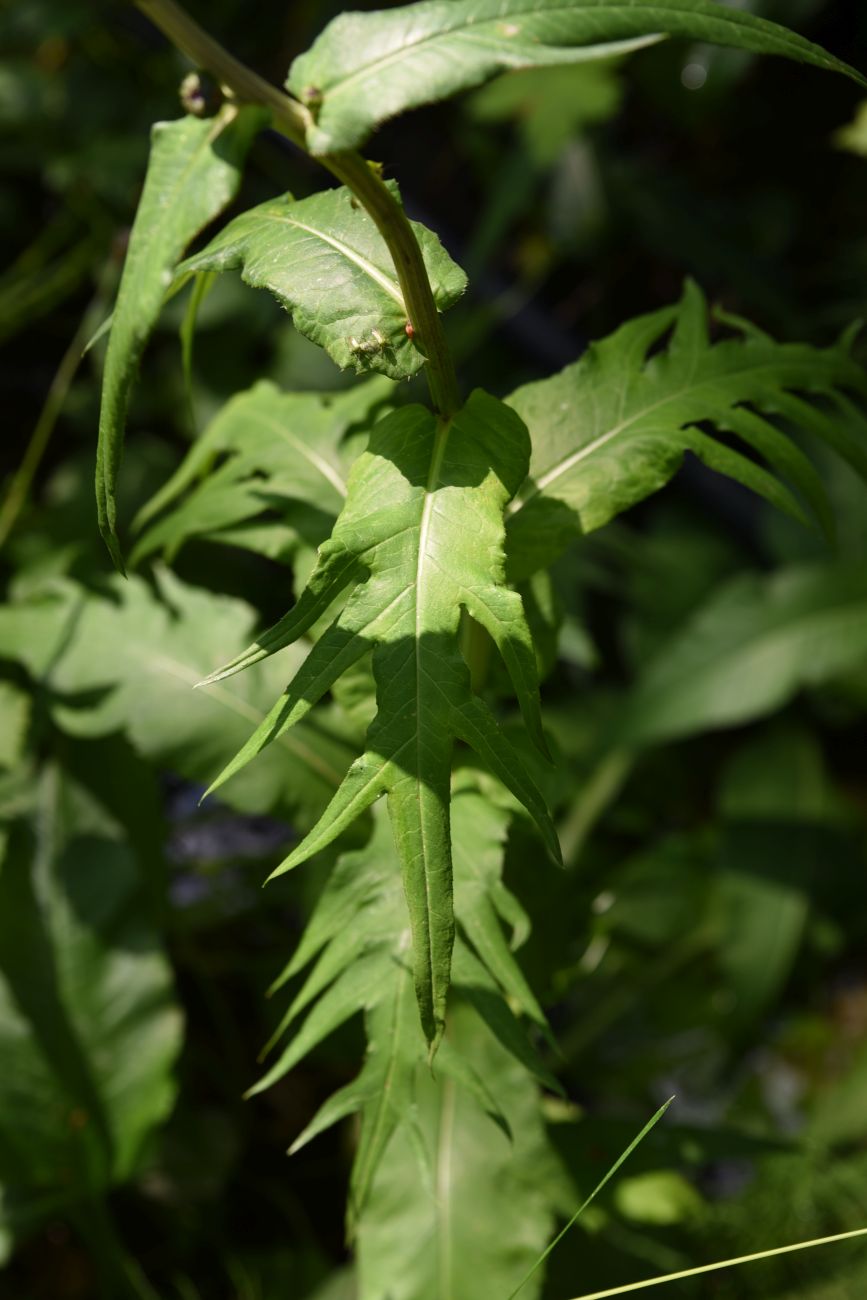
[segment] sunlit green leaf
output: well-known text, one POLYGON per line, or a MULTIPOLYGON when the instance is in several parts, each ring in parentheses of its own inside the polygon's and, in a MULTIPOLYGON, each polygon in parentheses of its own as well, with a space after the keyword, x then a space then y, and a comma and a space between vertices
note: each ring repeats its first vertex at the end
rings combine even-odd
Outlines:
MULTIPOLYGON (((180 272, 240 270, 248 285, 269 289, 291 315, 297 330, 326 350, 338 366, 377 371, 396 380, 411 376, 424 365, 425 358, 406 332, 408 313, 389 248, 373 221, 346 188, 336 188, 296 201, 289 195, 267 201, 237 217, 202 252, 184 262, 180 272)), ((444 250, 437 236, 420 224, 411 223, 420 247, 437 307, 444 311, 458 300, 466 286, 466 276, 444 250)), ((392 194, 399 200, 397 186, 388 182, 392 194)))
MULTIPOLYGON (((447 1042, 489 1080, 507 1120, 512 1138, 488 1123, 482 1103, 442 1070, 420 1072, 416 1082, 414 1131, 391 1143, 379 1166, 359 1224, 360 1300, 443 1300, 503 1300, 520 1281, 544 1247, 554 1226, 553 1206, 561 1192, 561 1175, 549 1149, 540 1118, 537 1090, 532 1078, 509 1056, 466 1006, 459 1003, 450 1015, 447 1042)), ((521 1292, 531 1300, 540 1293, 541 1273, 521 1292)))
POLYGON ((139 514, 139 523, 152 518, 187 492, 185 499, 143 535, 133 552, 133 564, 159 548, 173 554, 192 536, 219 536, 229 529, 275 510, 284 515, 292 502, 303 505, 302 528, 319 531, 315 544, 327 537, 346 497, 346 479, 353 452, 358 450, 353 433, 366 433, 376 408, 382 406, 393 386, 386 379, 374 378, 341 394, 287 394, 265 380, 230 400, 195 443, 173 476, 139 514))
MULTIPOLYGON (((427 1045, 421 1032, 413 994, 409 917, 402 887, 400 862, 384 814, 374 817, 374 833, 366 848, 342 856, 334 867, 295 953, 274 987, 278 988, 308 967, 307 974, 272 1039, 272 1044, 292 1029, 290 1044, 250 1093, 261 1092, 286 1074, 319 1042, 350 1016, 364 1010, 368 1049, 360 1075, 328 1099, 293 1144, 293 1152, 351 1113, 361 1113, 361 1131, 352 1176, 350 1218, 353 1222, 365 1202, 375 1170, 397 1125, 412 1125, 416 1079, 428 1073, 427 1045)), ((477 947, 488 967, 480 981, 478 962, 467 968, 475 973, 469 993, 484 994, 475 1009, 497 1029, 504 1021, 511 1028, 513 1055, 546 1083, 553 1083, 505 1003, 503 995, 512 996, 544 1027, 544 1018, 504 938, 493 910, 502 897, 511 897, 500 879, 507 814, 469 789, 455 795, 452 812, 455 882, 455 907, 459 928, 458 947, 482 935, 477 947), (473 859, 477 853, 484 859, 483 884, 473 859)), ((474 1096, 488 1116, 502 1127, 506 1123, 497 1101, 496 1080, 484 1081, 475 1063, 446 1039, 441 1045, 435 1068, 474 1096)))
POLYGON ((274 874, 293 868, 327 845, 385 792, 403 867, 413 935, 413 963, 423 1026, 433 1045, 441 1035, 453 938, 452 883, 449 828, 449 784, 454 740, 467 742, 533 814, 554 857, 558 854, 556 837, 541 795, 486 705, 474 692, 457 642, 462 608, 488 630, 509 669, 529 731, 544 751, 534 654, 519 595, 506 589, 503 579, 503 508, 526 472, 528 449, 525 427, 503 404, 478 390, 452 421, 439 421, 423 407, 408 407, 393 413, 374 427, 368 451, 357 460, 350 477, 346 505, 295 608, 245 652, 208 679, 215 683, 298 639, 348 587, 351 596, 261 726, 211 788, 216 788, 305 716, 339 675, 372 648, 379 712, 368 733, 366 752, 354 763, 319 823, 274 874))
POLYGON ((705 0, 492 0, 425 0, 421 3, 370 13, 343 13, 331 22, 311 48, 293 62, 287 85, 310 107, 314 121, 307 134, 308 145, 316 154, 361 146, 377 125, 406 110, 478 85, 504 69, 541 67, 603 57, 671 35, 763 53, 781 55, 863 80, 857 72, 803 37, 745 11, 705 0))
POLYGON ((116 528, 115 488, 120 465, 129 396, 144 347, 157 318, 176 263, 191 240, 226 207, 238 190, 243 162, 253 137, 266 118, 261 110, 226 105, 215 118, 189 118, 155 124, 148 173, 132 232, 112 323, 104 370, 96 476, 96 490, 100 529, 118 568, 124 568, 116 528))
POLYGON ((507 400, 530 428, 533 450, 529 478, 509 508, 508 543, 510 570, 519 576, 548 564, 579 533, 589 533, 669 482, 689 450, 711 468, 743 484, 802 521, 806 508, 827 533, 834 526, 822 484, 810 460, 778 424, 780 420, 830 445, 867 478, 867 421, 846 394, 867 395, 867 377, 843 345, 822 350, 799 344, 779 344, 744 322, 725 318, 738 335, 711 342, 707 308, 701 291, 689 281, 680 304, 633 320, 587 350, 580 360, 555 376, 520 388, 507 400), (745 451, 720 439, 733 434, 745 451), (853 419, 865 431, 862 438, 850 427, 853 419), (846 420, 834 417, 842 408, 846 420))

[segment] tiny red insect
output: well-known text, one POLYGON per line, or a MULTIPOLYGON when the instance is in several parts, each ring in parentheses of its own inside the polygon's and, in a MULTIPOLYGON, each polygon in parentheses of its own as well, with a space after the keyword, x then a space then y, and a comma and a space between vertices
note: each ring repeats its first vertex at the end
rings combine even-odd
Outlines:
POLYGON ((411 321, 407 321, 405 328, 405 331, 409 339, 413 339, 415 334, 414 326, 411 321))

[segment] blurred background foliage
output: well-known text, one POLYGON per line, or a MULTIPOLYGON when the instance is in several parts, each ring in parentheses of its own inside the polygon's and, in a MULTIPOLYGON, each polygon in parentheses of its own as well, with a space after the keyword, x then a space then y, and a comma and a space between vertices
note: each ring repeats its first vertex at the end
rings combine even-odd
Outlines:
MULTIPOLYGON (((280 615, 292 580, 272 515, 258 535, 213 537, 200 525, 172 560, 118 584, 96 533, 92 480, 102 347, 80 350, 109 312, 146 163, 150 122, 175 115, 183 63, 130 5, 79 0, 19 0, 0 8, 0 230, 7 255, 0 279, 0 366, 10 437, 4 438, 0 633, 0 1297, 33 1300, 125 1295, 184 1300, 347 1300, 355 1294, 342 1220, 353 1132, 338 1128, 287 1161, 284 1153, 324 1097, 354 1074, 363 1039, 352 1021, 273 1090, 245 1104, 258 1053, 281 1011, 263 998, 308 917, 325 871, 314 866, 259 889, 286 844, 315 817, 364 728, 349 687, 304 731, 305 758, 287 746, 201 809, 197 797, 282 682, 286 663, 242 678, 244 696, 192 710, 188 692, 204 647, 245 641, 254 623, 280 615), (154 657, 172 661, 170 676, 148 674, 154 657)), ((867 911, 865 907, 867 667, 862 649, 823 666, 804 658, 803 631, 824 614, 803 590, 769 631, 767 604, 803 576, 827 595, 867 558, 867 489, 830 455, 822 466, 839 524, 833 546, 690 462, 670 490, 574 548, 528 592, 548 662, 547 721, 562 758, 555 775, 539 773, 560 822, 567 872, 555 874, 516 827, 507 846, 506 879, 533 923, 521 964, 551 1018, 561 1053, 549 1056, 567 1099, 546 1098, 544 1116, 560 1167, 536 1166, 555 1212, 567 1216, 665 1096, 677 1104, 552 1258, 546 1300, 867 1223, 867 911), (662 663, 691 685, 697 705, 673 728, 666 716, 662 663), (625 711, 639 707, 641 740, 611 745, 625 711), (739 699, 747 678, 755 688, 746 718, 739 699)), ((867 304, 867 110, 846 82, 770 60, 672 42, 621 62, 506 76, 474 94, 386 126, 371 150, 400 181, 410 214, 432 226, 470 275, 471 289, 448 323, 462 376, 499 394, 560 367, 630 315, 672 302, 689 274, 717 301, 781 338, 830 343, 867 304)), ((259 376, 291 389, 329 390, 348 383, 263 296, 224 276, 203 304, 188 387, 178 340, 185 304, 170 303, 143 364, 122 481, 121 518, 131 520, 227 398, 259 376)), ((214 0, 189 6, 234 52, 276 82, 339 6, 312 0, 294 4, 214 0)), ((681 1285, 673 1296, 851 1300, 867 1287, 867 1249, 856 1244, 681 1285)), ((862 69, 867 68, 867 11, 858 0, 740 0, 741 6, 791 24, 862 69)), ((288 189, 300 197, 323 184, 316 166, 270 135, 256 142, 238 208, 288 189)), ((302 572, 313 536, 289 548, 302 572)), ((390 1178, 413 1177, 394 1150, 390 1178)))

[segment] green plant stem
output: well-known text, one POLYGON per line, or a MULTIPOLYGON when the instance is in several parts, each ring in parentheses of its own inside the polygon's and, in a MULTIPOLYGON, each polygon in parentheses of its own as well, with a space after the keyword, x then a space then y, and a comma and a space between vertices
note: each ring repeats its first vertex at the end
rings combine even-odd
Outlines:
POLYGON ((445 419, 451 417, 461 405, 454 365, 430 285, 420 248, 404 210, 387 188, 377 170, 356 152, 343 152, 323 157, 319 160, 356 195, 377 226, 392 255, 416 343, 427 359, 426 371, 434 410, 445 419))
POLYGON ((72 382, 80 364, 90 329, 93 307, 99 296, 87 308, 51 382, 47 395, 21 462, 12 478, 7 495, 0 506, 0 549, 5 544, 27 500, 33 480, 44 455, 72 382))
POLYGON ((597 822, 619 793, 636 760, 635 752, 623 749, 616 749, 609 752, 594 769, 558 830, 564 862, 574 867, 590 833, 597 822))
MULTIPOLYGON (((453 415, 461 404, 453 363, 420 249, 406 214, 375 169, 357 152, 342 152, 315 158, 353 192, 376 225, 391 252, 415 342, 426 359, 426 372, 434 409, 446 419, 453 415)), ((141 11, 197 66, 208 71, 239 101, 263 106, 270 111, 274 128, 306 152, 306 130, 313 120, 306 107, 263 79, 232 56, 172 0, 132 0, 141 11)))
POLYGON ((208 71, 237 98, 247 103, 262 105, 270 110, 280 131, 300 148, 305 149, 305 132, 311 121, 309 112, 303 105, 286 95, 236 59, 201 27, 173 0, 133 0, 136 5, 171 42, 200 68, 208 71))

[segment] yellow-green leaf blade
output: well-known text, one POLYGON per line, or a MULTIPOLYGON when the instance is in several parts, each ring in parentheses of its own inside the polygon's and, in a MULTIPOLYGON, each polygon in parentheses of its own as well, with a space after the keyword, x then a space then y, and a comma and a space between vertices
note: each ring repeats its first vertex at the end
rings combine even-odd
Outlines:
POLYGON ((458 648, 462 609, 495 611, 504 655, 538 744, 544 744, 538 719, 538 685, 527 654, 529 639, 519 598, 505 589, 503 510, 525 475, 530 451, 525 427, 513 412, 489 395, 477 391, 453 420, 442 422, 421 406, 393 412, 373 428, 369 448, 352 469, 345 507, 294 610, 213 679, 265 656, 294 640, 306 623, 309 603, 319 611, 336 573, 355 587, 342 610, 289 686, 277 710, 229 767, 232 773, 304 715, 311 702, 364 650, 372 648, 378 712, 368 731, 365 751, 353 764, 316 826, 274 874, 293 868, 329 844, 381 795, 386 794, 402 866, 413 939, 413 970, 423 1027, 433 1047, 443 1031, 454 932, 449 815, 452 752, 456 738, 467 741, 523 801, 540 827, 551 855, 558 856, 557 837, 541 795, 484 702, 473 693, 469 670, 458 648))

